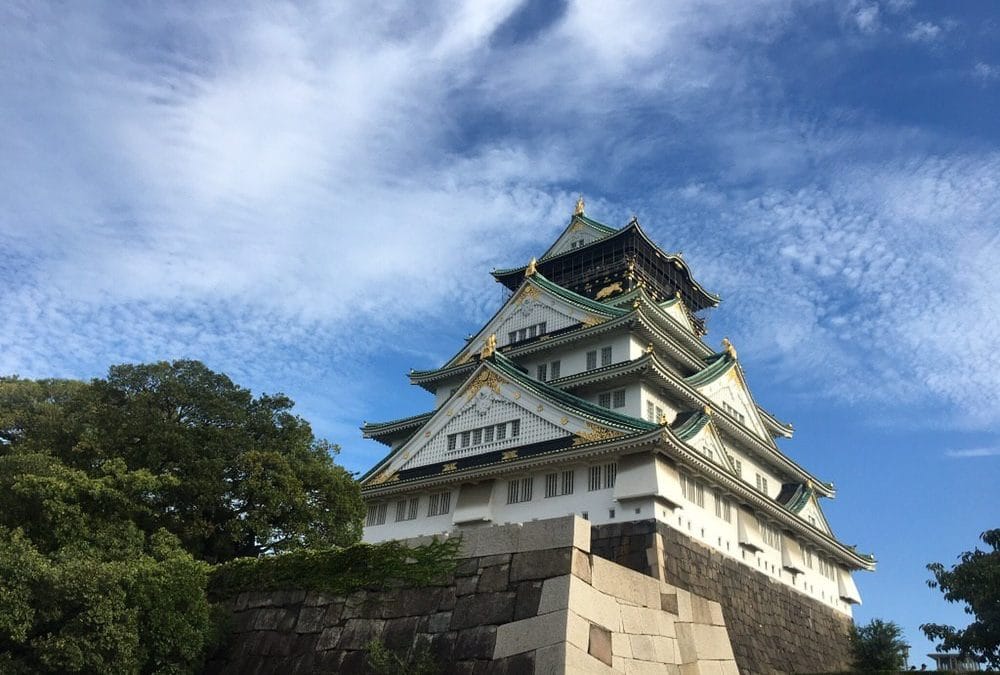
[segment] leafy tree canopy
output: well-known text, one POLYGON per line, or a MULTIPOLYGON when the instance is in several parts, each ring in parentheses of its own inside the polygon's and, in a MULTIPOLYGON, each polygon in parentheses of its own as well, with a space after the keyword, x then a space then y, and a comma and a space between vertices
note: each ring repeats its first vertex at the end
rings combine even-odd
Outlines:
POLYGON ((852 625, 850 636, 854 670, 863 672, 882 671, 899 671, 905 667, 909 646, 902 638, 902 630, 897 624, 879 619, 875 619, 862 626, 852 625))
POLYGON ((966 613, 973 616, 974 620, 964 629, 957 629, 951 626, 936 624, 923 624, 921 629, 929 639, 940 641, 939 649, 958 652, 987 663, 994 668, 1000 668, 1000 529, 992 529, 981 534, 981 539, 990 549, 985 551, 976 549, 962 553, 959 558, 960 562, 948 569, 938 562, 927 565, 935 578, 927 583, 932 588, 939 588, 947 601, 963 603, 966 613))
MULTIPOLYGON (((130 482, 119 493, 129 506, 119 504, 147 536, 162 528, 174 534, 194 556, 210 563, 309 546, 347 545, 359 540, 363 505, 353 476, 332 461, 339 448, 315 437, 308 423, 291 412, 293 402, 282 394, 255 396, 197 361, 113 366, 107 378, 86 382, 0 378, 0 457, 52 457, 59 464, 101 484, 116 477, 130 482)), ((26 502, 19 507, 19 526, 33 530, 38 536, 57 537, 57 532, 47 533, 26 502)), ((83 507, 77 516, 82 527, 90 511, 83 507)), ((40 492, 31 499, 45 500, 40 492)))

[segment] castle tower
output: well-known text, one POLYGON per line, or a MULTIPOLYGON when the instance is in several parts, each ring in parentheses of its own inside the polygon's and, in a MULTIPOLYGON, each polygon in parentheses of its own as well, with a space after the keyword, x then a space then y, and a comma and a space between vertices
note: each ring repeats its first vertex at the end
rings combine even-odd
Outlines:
POLYGON ((822 513, 820 499, 834 497, 834 485, 819 479, 779 450, 774 438, 792 436, 792 427, 756 405, 734 347, 726 338, 717 352, 705 343, 705 323, 697 314, 718 305, 720 299, 696 282, 681 254, 667 254, 649 239, 635 219, 619 230, 586 217, 581 199, 565 230, 542 256, 523 267, 493 271, 495 278, 513 292, 492 318, 439 369, 410 372, 410 379, 436 396, 432 412, 362 427, 363 435, 388 445, 391 451, 360 479, 367 508, 364 539, 371 542, 447 532, 455 528, 530 521, 576 513, 597 525, 653 520, 847 615, 860 599, 851 572, 874 569, 874 559, 839 542, 822 513))

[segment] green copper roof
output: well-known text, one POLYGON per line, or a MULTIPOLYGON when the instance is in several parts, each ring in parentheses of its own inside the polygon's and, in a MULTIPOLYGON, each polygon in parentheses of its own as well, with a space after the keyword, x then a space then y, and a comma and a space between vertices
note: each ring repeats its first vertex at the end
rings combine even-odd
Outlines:
POLYGON ((619 228, 614 228, 591 218, 584 214, 574 215, 574 219, 577 219, 607 234, 611 234, 617 232, 619 228))
POLYGON ((794 513, 799 513, 806 505, 815 492, 813 489, 802 483, 785 483, 776 499, 783 506, 788 510, 794 513))
POLYGON ((723 352, 709 357, 710 363, 702 370, 683 379, 688 385, 695 387, 699 387, 712 382, 728 372, 731 368, 735 366, 736 362, 728 353, 723 352))
POLYGON ((678 438, 685 441, 689 440, 699 433, 706 425, 710 420, 710 416, 701 411, 680 414, 671 429, 678 438))
POLYGON ((383 422, 365 423, 361 428, 365 435, 371 435, 376 434, 382 430, 398 426, 402 428, 411 426, 415 426, 425 421, 434 413, 432 412, 426 412, 411 416, 383 422))

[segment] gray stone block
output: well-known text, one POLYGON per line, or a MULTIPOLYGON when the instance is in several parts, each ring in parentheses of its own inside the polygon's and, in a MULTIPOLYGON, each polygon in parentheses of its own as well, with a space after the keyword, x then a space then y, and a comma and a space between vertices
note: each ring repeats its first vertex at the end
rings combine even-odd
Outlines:
POLYGON ((509 573, 510 565, 506 563, 498 565, 482 568, 477 587, 477 592, 497 592, 507 590, 509 579, 509 573))
POLYGON ((514 554, 511 565, 510 576, 511 581, 521 581, 531 579, 543 579, 572 573, 572 548, 560 548, 560 549, 538 550, 514 554))
POLYGON ((514 592, 502 592, 500 593, 479 593, 458 598, 452 617, 450 627, 455 630, 484 625, 505 623, 513 619, 515 596, 514 592))
POLYGON ((342 632, 338 647, 342 649, 358 650, 366 648, 371 641, 381 635, 385 624, 385 620, 375 619, 352 618, 348 620, 342 632))
POLYGON ((325 607, 317 607, 303 606, 299 612, 298 619, 295 625, 295 631, 298 633, 318 633, 324 628, 325 624, 324 619, 327 611, 325 607))
POLYGON ((491 659, 493 654, 497 630, 496 626, 477 626, 459 631, 456 640, 453 656, 456 660, 471 659, 491 659))

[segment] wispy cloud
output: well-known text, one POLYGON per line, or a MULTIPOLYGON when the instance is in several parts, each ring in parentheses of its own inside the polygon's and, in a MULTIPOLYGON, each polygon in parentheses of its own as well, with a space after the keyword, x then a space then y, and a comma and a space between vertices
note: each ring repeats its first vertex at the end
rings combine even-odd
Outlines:
POLYGON ((907 39, 917 42, 923 42, 930 43, 936 41, 943 33, 942 27, 930 21, 922 21, 915 24, 906 34, 907 39))
POLYGON ((995 65, 980 61, 975 64, 972 69, 972 74, 974 78, 984 85, 992 83, 1000 80, 1000 65, 995 65))
POLYGON ((949 457, 958 459, 1000 456, 1000 448, 974 448, 972 449, 949 450, 944 454, 949 457))

